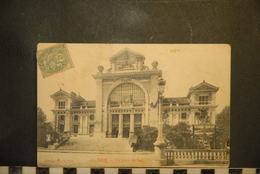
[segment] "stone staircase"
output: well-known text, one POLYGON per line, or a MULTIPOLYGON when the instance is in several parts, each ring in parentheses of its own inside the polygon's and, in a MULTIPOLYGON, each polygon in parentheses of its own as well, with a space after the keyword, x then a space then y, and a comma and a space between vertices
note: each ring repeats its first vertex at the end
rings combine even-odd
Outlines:
POLYGON ((109 152, 132 152, 132 148, 130 146, 127 138, 98 138, 86 136, 80 136, 74 137, 72 136, 67 143, 66 143, 58 148, 58 150, 63 150, 82 151, 109 152))

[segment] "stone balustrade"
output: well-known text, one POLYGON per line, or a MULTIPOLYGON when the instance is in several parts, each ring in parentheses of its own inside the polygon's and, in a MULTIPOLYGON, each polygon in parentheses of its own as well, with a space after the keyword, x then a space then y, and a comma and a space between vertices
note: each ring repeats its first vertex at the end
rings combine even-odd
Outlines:
POLYGON ((200 164, 204 163, 221 164, 227 164, 229 160, 229 150, 223 149, 177 149, 166 149, 164 150, 168 165, 179 164, 200 164))

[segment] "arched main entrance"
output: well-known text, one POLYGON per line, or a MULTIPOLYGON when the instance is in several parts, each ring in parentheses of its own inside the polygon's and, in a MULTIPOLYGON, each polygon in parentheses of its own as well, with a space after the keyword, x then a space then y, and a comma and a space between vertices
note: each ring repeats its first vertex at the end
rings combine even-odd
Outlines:
POLYGON ((108 114, 108 133, 109 137, 120 137, 126 138, 132 135, 136 132, 140 130, 142 125, 142 117, 145 111, 145 94, 143 90, 137 85, 133 83, 122 83, 115 87, 110 94, 108 100, 107 108, 108 114))

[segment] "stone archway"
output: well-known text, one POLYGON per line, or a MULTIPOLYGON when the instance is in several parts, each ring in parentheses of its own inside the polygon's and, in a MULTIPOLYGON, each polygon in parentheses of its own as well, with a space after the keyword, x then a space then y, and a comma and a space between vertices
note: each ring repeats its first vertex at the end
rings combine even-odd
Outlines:
POLYGON ((107 95, 105 96, 104 117, 105 130, 106 130, 110 138, 112 133, 114 137, 116 130, 119 137, 128 137, 125 131, 129 131, 129 136, 133 133, 136 126, 139 123, 135 121, 137 117, 141 118, 141 123, 140 128, 144 124, 148 124, 146 120, 148 113, 148 94, 146 90, 141 83, 135 80, 119 80, 112 84, 108 91, 107 95))

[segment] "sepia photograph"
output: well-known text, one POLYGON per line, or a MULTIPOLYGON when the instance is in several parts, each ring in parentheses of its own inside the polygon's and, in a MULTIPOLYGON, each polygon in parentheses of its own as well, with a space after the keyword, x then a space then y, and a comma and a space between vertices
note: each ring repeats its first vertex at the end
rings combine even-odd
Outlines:
POLYGON ((181 167, 228 167, 230 159, 230 83, 231 61, 231 47, 227 44, 89 44, 39 43, 37 47, 37 163, 39 167, 181 167))

